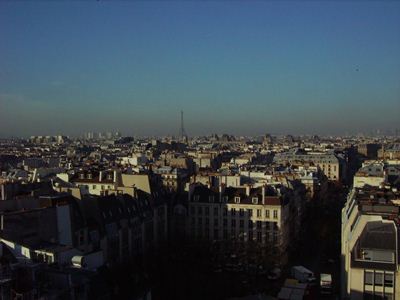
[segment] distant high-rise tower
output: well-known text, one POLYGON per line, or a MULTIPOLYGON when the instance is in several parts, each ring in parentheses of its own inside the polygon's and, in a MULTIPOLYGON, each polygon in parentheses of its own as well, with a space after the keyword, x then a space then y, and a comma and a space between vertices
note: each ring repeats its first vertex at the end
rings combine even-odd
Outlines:
POLYGON ((185 131, 184 126, 183 111, 181 111, 181 120, 180 129, 180 133, 179 133, 181 141, 187 141, 187 135, 185 131))

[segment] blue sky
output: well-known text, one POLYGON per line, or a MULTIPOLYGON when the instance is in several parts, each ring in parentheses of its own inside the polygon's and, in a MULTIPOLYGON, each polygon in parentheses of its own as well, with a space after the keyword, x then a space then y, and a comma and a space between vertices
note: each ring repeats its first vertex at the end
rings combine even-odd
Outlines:
POLYGON ((292 133, 338 134, 400 127, 400 1, 354 1, 318 1, 190 2, 137 2, 86 1, 82 2, 46 1, 42 2, 2 1, 0 7, 0 136, 58 134, 76 135, 88 131, 120 130, 124 134, 147 135, 178 134, 180 110, 184 110, 186 130, 190 135, 227 132, 234 134, 292 133))

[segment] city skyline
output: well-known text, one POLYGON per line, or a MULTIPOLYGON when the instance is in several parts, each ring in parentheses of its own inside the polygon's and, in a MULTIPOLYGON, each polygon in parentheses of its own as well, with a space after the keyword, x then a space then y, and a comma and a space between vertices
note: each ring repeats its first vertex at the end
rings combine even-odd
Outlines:
POLYGON ((87 131, 120 130, 123 134, 152 135, 177 135, 179 131, 179 111, 185 110, 185 127, 189 135, 202 135, 216 132, 240 135, 260 135, 266 132, 277 134, 341 134, 393 129, 400 127, 398 116, 400 109, 400 60, 398 54, 400 50, 400 3, 392 2, 260 2, 246 3, 198 2, 178 3, 110 2, 95 1, 91 2, 57 3, 0 2, 0 97, 1 137, 63 134, 75 136, 87 131))

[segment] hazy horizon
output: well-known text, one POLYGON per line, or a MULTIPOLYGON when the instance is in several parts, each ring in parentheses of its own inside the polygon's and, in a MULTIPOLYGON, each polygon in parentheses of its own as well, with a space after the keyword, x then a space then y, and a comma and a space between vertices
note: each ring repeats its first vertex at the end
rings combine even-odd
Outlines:
POLYGON ((400 128, 400 2, 343 2, 131 2, 11 2, 2 1, 0 5, 0 137, 62 134, 76 136, 88 131, 120 131, 125 135, 178 135, 181 109, 185 111, 185 129, 190 136, 220 133, 240 135, 283 134, 305 134, 338 135, 400 128))

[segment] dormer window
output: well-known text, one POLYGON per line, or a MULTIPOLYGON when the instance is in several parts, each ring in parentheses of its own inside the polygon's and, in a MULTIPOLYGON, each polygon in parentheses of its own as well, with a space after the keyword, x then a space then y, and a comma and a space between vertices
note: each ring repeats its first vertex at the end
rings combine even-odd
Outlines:
POLYGON ((240 197, 238 196, 237 195, 234 199, 235 203, 240 203, 240 197))
POLYGON ((107 177, 108 180, 112 180, 112 175, 110 174, 108 174, 107 177))
POLYGON ((215 196, 211 195, 209 197, 209 202, 212 203, 214 202, 214 197, 215 196))
POLYGON ((258 204, 258 198, 257 197, 253 197, 252 200, 253 205, 254 204, 258 204))
POLYGON ((200 197, 199 195, 194 195, 194 201, 197 202, 199 201, 200 197))
POLYGON ((92 179, 92 174, 90 173, 88 173, 87 177, 88 179, 92 179))
POLYGON ((81 178, 79 179, 84 179, 84 174, 82 172, 79 177, 81 178))
POLYGON ((227 203, 229 199, 228 196, 224 196, 223 199, 224 202, 227 203))

